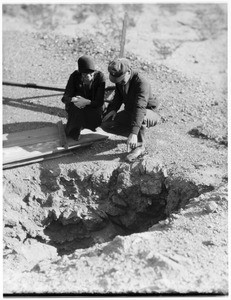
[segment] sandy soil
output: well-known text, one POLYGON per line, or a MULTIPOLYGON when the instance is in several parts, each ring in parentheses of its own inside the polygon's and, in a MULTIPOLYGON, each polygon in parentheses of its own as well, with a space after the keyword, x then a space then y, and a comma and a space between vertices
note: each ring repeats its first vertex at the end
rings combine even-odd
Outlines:
MULTIPOLYGON (((161 124, 149 130, 147 138, 147 156, 130 166, 123 161, 126 154, 126 137, 113 135, 106 141, 64 157, 3 171, 4 199, 3 207, 4 227, 4 294, 49 293, 69 293, 73 294, 88 293, 159 293, 165 295, 177 293, 228 294, 228 252, 227 239, 228 235, 227 104, 227 30, 225 5, 206 4, 202 5, 183 4, 179 5, 140 5, 129 9, 130 25, 127 30, 126 55, 131 61, 134 68, 138 68, 150 81, 154 92, 161 100, 160 112, 162 119, 161 124), (142 177, 148 185, 155 186, 157 173, 162 187, 157 201, 160 206, 162 196, 166 202, 161 215, 155 214, 153 220, 146 216, 140 223, 136 213, 148 205, 143 198, 136 197, 137 179, 137 167, 150 166, 145 169, 149 177, 142 177), (53 240, 66 239, 57 233, 64 228, 58 227, 57 220, 62 221, 62 225, 71 224, 75 229, 78 222, 83 222, 90 231, 93 242, 85 244, 71 244, 74 249, 62 252, 47 240, 47 222, 51 225, 49 235, 53 240), (114 187, 129 191, 129 184, 135 184, 130 198, 124 196, 113 212, 115 217, 119 216, 120 223, 131 231, 129 235, 125 233, 124 229, 110 221, 104 228, 104 217, 99 218, 99 198, 105 199, 108 208, 115 173, 122 174, 122 184, 116 176, 114 187), (144 220, 149 222, 142 230, 134 229, 132 225, 145 223, 144 220), (72 189, 79 189, 78 199, 74 198, 72 189), (127 210, 124 218, 120 213, 127 210), (90 188, 91 194, 84 194, 90 188)), ((119 52, 118 27, 120 31, 125 7, 118 6, 118 19, 113 19, 114 7, 99 16, 90 10, 79 10, 73 5, 46 9, 54 14, 51 21, 46 15, 30 13, 28 18, 24 11, 3 15, 3 81, 46 83, 64 87, 69 74, 75 69, 75 58, 86 52, 94 57, 99 68, 107 75, 107 62, 119 52)), ((7 133, 53 125, 61 119, 65 124, 66 116, 59 92, 3 86, 3 133, 7 133)), ((139 182, 138 196, 143 190, 143 185, 139 182)), ((77 237, 84 233, 78 227, 77 237)))

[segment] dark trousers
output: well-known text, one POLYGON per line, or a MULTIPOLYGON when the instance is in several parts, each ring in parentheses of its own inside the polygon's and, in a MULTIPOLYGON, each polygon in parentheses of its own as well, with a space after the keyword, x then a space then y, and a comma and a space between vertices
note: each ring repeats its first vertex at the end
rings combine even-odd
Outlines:
MULTIPOLYGON (((122 134, 124 135, 128 135, 131 131, 131 113, 128 112, 124 110, 118 112, 113 122, 111 121, 103 123, 102 127, 106 129, 108 125, 113 127, 113 124, 116 132, 118 129, 118 133, 121 133, 121 128, 122 130, 122 134)), ((145 141, 145 136, 146 128, 152 127, 156 125, 160 120, 160 115, 156 112, 152 110, 148 109, 146 109, 146 114, 140 129, 138 133, 138 142, 144 143, 145 141)))
POLYGON ((82 130, 80 129, 86 128, 94 131, 97 127, 101 125, 102 119, 102 108, 94 108, 87 106, 84 108, 80 109, 73 104, 75 103, 68 103, 66 106, 66 111, 68 115, 67 125, 65 130, 67 135, 71 135, 69 134, 75 132, 82 130))

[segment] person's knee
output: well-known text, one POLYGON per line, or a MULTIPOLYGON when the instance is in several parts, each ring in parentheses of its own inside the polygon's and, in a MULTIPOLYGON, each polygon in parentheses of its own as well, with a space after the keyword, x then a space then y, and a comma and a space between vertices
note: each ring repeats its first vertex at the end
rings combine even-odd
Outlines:
POLYGON ((147 127, 153 127, 157 125, 159 122, 160 124, 161 117, 158 113, 150 110, 148 110, 147 113, 146 118, 145 116, 144 125, 145 123, 147 127))
POLYGON ((155 126, 160 123, 161 118, 159 114, 156 113, 155 116, 152 121, 153 125, 151 126, 155 126))
POLYGON ((118 112, 114 120, 116 124, 121 125, 119 126, 127 127, 131 126, 131 116, 127 111, 123 110, 119 112, 118 112))

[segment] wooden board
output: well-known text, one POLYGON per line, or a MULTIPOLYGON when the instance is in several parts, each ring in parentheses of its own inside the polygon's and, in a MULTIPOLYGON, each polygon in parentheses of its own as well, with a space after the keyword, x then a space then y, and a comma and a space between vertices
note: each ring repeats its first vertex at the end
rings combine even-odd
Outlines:
POLYGON ((109 137, 106 135, 100 134, 87 129, 81 130, 81 135, 79 141, 76 141, 70 138, 63 135, 64 130, 62 127, 62 123, 58 122, 55 126, 42 128, 20 132, 5 134, 3 136, 3 170, 10 167, 17 166, 27 163, 40 161, 46 159, 48 159, 62 155, 66 155, 68 151, 73 149, 90 145, 95 142, 104 140, 109 137))

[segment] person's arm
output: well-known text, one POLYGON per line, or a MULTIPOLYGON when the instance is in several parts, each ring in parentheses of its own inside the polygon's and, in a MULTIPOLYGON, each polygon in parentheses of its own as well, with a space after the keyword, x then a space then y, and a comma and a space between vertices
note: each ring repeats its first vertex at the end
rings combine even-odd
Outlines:
POLYGON ((83 108, 88 105, 91 105, 91 100, 85 98, 81 96, 75 96, 74 98, 73 96, 71 102, 73 102, 75 106, 81 109, 82 108, 83 108))
POLYGON ((120 108, 123 102, 122 101, 122 96, 117 86, 116 86, 115 90, 115 94, 113 99, 108 106, 107 110, 107 114, 111 111, 115 111, 117 112, 120 108))
POLYGON ((115 119, 117 112, 120 108, 122 104, 122 97, 117 87, 116 86, 114 98, 108 106, 106 113, 102 121, 105 122, 111 118, 113 120, 115 119))
POLYGON ((75 91, 74 78, 74 74, 73 72, 70 76, 66 85, 64 94, 61 100, 62 102, 66 104, 71 102, 72 101, 72 97, 76 96, 75 95, 75 91))
POLYGON ((149 83, 145 80, 143 80, 136 83, 136 90, 134 102, 134 108, 132 113, 131 128, 131 133, 134 134, 138 135, 141 126, 143 121, 146 114, 146 109, 148 104, 149 94, 149 87, 150 89, 149 83))
POLYGON ((103 75, 104 74, 100 72, 95 76, 97 76, 94 83, 93 92, 94 92, 93 97, 90 103, 91 107, 99 107, 103 106, 104 102, 105 88, 106 83, 105 76, 103 75))
POLYGON ((127 142, 127 152, 130 152, 131 149, 135 149, 137 147, 138 141, 138 133, 139 131, 145 116, 149 97, 149 88, 150 88, 149 84, 145 81, 137 81, 135 85, 135 89, 134 94, 135 96, 133 100, 134 100, 134 106, 132 114, 131 127, 131 131, 128 137, 127 142))
POLYGON ((90 89, 90 99, 82 96, 77 96, 74 98, 72 98, 72 102, 80 109, 85 107, 86 106, 90 106, 94 108, 102 107, 104 103, 105 85, 105 78, 103 74, 104 73, 99 72, 95 74, 95 78, 93 80, 92 85, 90 89))

